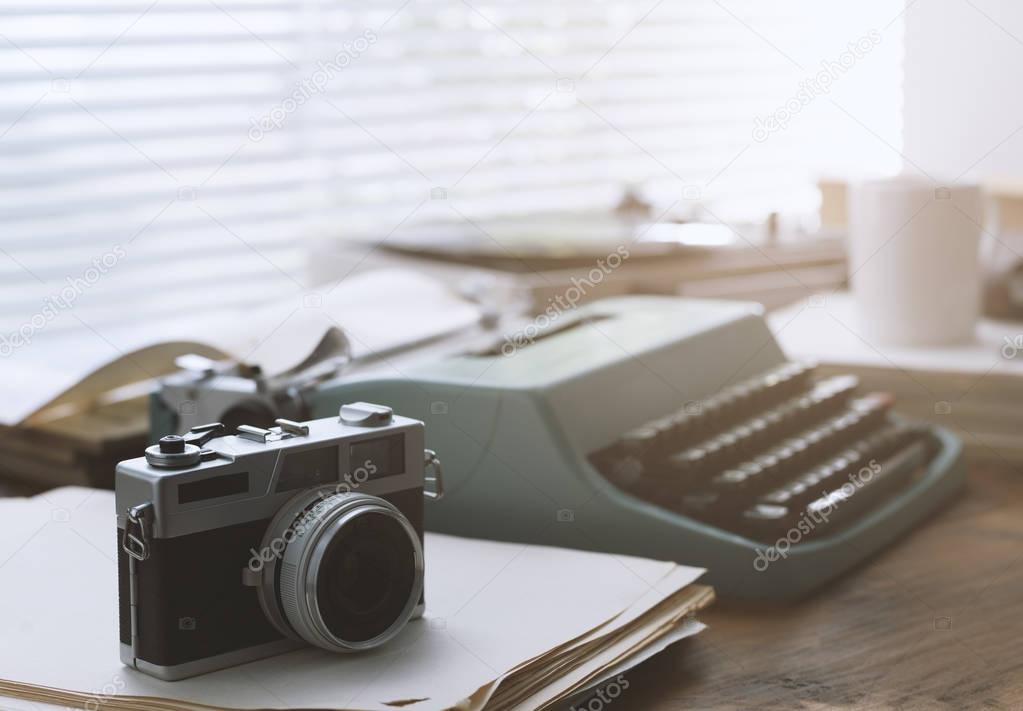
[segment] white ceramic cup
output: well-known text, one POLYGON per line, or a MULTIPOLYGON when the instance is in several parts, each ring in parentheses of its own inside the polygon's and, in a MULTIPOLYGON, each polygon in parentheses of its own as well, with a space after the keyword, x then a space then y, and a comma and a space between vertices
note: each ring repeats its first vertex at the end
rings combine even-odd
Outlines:
POLYGON ((860 334, 874 345, 922 346, 967 342, 973 339, 980 311, 981 285, 979 247, 984 219, 984 202, 980 189, 974 185, 941 186, 920 178, 900 177, 858 183, 850 186, 849 205, 850 232, 848 249, 852 291, 858 315, 860 334))

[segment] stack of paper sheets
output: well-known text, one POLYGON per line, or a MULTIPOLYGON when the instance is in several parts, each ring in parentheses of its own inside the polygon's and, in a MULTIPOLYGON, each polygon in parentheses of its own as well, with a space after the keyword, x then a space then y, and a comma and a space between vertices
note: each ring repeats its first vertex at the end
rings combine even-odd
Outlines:
MULTIPOLYGON (((713 590, 693 583, 704 571, 668 562, 428 534, 426 540, 426 617, 412 622, 394 642, 372 652, 338 656, 311 648, 179 682, 162 682, 123 667, 118 660, 115 517, 113 493, 81 488, 63 488, 29 499, 0 499, 0 605, 7 615, 0 660, 1 707, 40 709, 39 703, 94 709, 414 709, 545 709, 622 673, 668 645, 703 629, 692 615, 713 600, 713 590)), ((183 571, 181 584, 201 584, 183 571)))

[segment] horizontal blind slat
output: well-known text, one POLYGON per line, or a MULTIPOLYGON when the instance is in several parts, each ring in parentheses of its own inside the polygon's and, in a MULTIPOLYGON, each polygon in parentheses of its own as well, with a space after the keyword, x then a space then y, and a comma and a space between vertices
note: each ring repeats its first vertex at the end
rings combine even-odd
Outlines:
MULTIPOLYGON (((811 182, 814 168, 826 159, 838 165, 875 169, 891 164, 889 149, 864 150, 853 139, 820 141, 849 119, 822 112, 823 98, 763 142, 752 139, 756 119, 770 115, 870 26, 883 27, 895 13, 881 0, 832 9, 807 0, 776 3, 702 0, 649 6, 622 0, 494 0, 470 5, 452 0, 360 4, 351 0, 159 0, 100 0, 93 4, 45 1, 0 3, 0 113, 0 243, 46 284, 11 261, 0 261, 0 331, 18 327, 46 294, 114 244, 130 245, 123 262, 77 302, 74 312, 104 328, 136 318, 170 319, 212 301, 227 310, 252 298, 293 294, 305 288, 301 237, 314 230, 385 235, 418 206, 417 220, 459 220, 451 206, 474 219, 613 207, 624 184, 637 184, 666 205, 679 197, 683 184, 711 182, 704 197, 729 219, 754 218, 773 210, 805 210, 816 198, 811 182), (296 96, 305 91, 304 104, 253 140, 252 128, 296 96), (345 64, 310 93, 314 74, 334 59, 345 64), (352 41, 374 35, 363 51, 352 53, 352 41), (448 200, 429 200, 434 187, 447 187, 448 200)), ((871 129, 885 135, 899 126, 898 95, 901 39, 886 31, 882 44, 838 81, 835 97, 870 78, 876 106, 859 104, 871 129)), ((52 330, 81 328, 73 318, 61 318, 52 330)))

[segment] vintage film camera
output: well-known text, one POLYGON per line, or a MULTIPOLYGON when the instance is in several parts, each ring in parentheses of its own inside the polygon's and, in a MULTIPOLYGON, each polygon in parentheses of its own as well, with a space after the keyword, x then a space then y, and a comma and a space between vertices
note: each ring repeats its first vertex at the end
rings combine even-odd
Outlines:
POLYGON ((339 416, 302 422, 279 419, 270 429, 244 424, 232 435, 219 423, 194 427, 182 436, 165 436, 138 458, 120 462, 115 473, 119 536, 119 615, 121 660, 127 665, 164 680, 181 679, 310 645, 337 652, 361 651, 388 642, 424 610, 423 498, 439 498, 444 490, 437 456, 424 448, 424 423, 392 414, 391 408, 360 402, 342 406, 339 416))

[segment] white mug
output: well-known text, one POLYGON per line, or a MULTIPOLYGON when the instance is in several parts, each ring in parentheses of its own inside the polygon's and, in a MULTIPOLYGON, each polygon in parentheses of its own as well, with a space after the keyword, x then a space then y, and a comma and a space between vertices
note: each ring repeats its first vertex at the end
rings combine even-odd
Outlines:
POLYGON ((873 345, 939 345, 968 342, 973 340, 981 304, 981 279, 978 253, 986 208, 980 188, 975 185, 937 185, 921 178, 903 176, 854 184, 850 188, 849 272, 861 336, 873 345))

